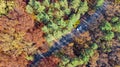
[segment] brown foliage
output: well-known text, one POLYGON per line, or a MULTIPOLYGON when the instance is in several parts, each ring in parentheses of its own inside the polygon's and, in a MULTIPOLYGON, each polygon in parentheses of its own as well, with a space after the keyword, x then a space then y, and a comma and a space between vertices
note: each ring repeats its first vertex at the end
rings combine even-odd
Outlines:
POLYGON ((67 44, 69 45, 67 46, 63 48, 62 48, 60 52, 71 57, 71 58, 74 57, 75 57, 73 50, 73 47, 74 43, 69 43, 71 44, 67 44))
POLYGON ((40 29, 42 26, 42 24, 40 24, 40 25, 36 27, 35 25, 33 28, 29 29, 25 36, 25 39, 30 42, 33 42, 36 47, 37 47, 38 49, 39 47, 42 52, 46 52, 47 50, 47 45, 45 43, 45 39, 44 39, 42 30, 40 29))
POLYGON ((94 56, 92 56, 89 63, 90 63, 90 67, 96 67, 97 65, 97 61, 99 57, 99 53, 96 51, 95 50, 94 56))
POLYGON ((0 20, 0 52, 7 53, 5 54, 12 56, 10 55, 16 56, 22 53, 22 52, 26 52, 26 54, 30 54, 34 52, 36 49, 41 48, 42 48, 43 51, 46 51, 46 45, 43 45, 43 42, 45 42, 45 39, 43 37, 43 33, 41 29, 39 29, 43 26, 39 26, 39 28, 36 28, 35 25, 35 20, 34 22, 35 17, 32 15, 27 14, 25 10, 25 6, 26 6, 25 2, 24 2, 21 0, 15 0, 15 5, 14 9, 7 14, 7 15, 1 17, 0 20), (32 30, 29 32, 27 31, 32 30))
POLYGON ((120 5, 112 3, 112 4, 107 6, 106 15, 105 13, 106 17, 106 20, 110 21, 113 16, 120 16, 120 5))
POLYGON ((40 62, 39 67, 57 67, 57 65, 60 61, 60 59, 54 56, 49 56, 51 57, 48 57, 44 59, 40 62))
POLYGON ((4 54, 0 54, 0 67, 27 67, 28 62, 25 58, 24 56, 26 55, 23 54, 17 57, 14 57, 8 56, 4 54))
MULTIPOLYGON (((8 15, 4 16, 0 18, 0 35, 1 33, 0 42, 2 43, 0 43, 2 46, 3 40, 8 42, 5 43, 12 43, 12 41, 10 41, 10 40, 14 40, 20 43, 18 44, 21 45, 20 41, 21 42, 31 43, 35 44, 35 45, 37 48, 42 47, 40 48, 44 47, 44 49, 42 50, 46 51, 46 48, 44 46, 46 45, 43 45, 43 42, 45 42, 45 39, 43 37, 43 33, 41 29, 40 28, 41 27, 43 26, 38 26, 40 27, 38 28, 35 27, 35 24, 33 15, 30 15, 25 12, 25 8, 26 4, 21 0, 16 0, 15 2, 15 6, 14 10, 9 12, 8 15), (19 38, 22 40, 15 40, 20 37, 16 37, 18 36, 22 36, 19 38), (2 36, 6 36, 7 37, 3 39, 2 36), (31 30, 30 31, 30 32, 27 31, 31 30), (25 35, 23 35, 24 32, 25 35), (21 33, 22 32, 22 35, 21 33), (21 34, 18 34, 19 33, 21 34), (8 40, 9 38, 9 41, 8 40)), ((25 47, 24 43, 23 45, 21 46, 26 48, 25 49, 28 47, 25 47)), ((8 45, 1 47, 4 49, 3 47, 5 47, 8 45)))
POLYGON ((83 44, 86 43, 86 42, 91 40, 91 38, 89 32, 87 32, 89 31, 85 32, 81 34, 77 37, 74 37, 74 41, 79 44, 83 44))

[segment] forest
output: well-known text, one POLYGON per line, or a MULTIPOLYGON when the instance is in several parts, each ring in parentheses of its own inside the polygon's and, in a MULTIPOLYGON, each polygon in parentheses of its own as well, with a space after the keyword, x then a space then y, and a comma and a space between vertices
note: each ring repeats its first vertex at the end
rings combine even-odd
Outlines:
POLYGON ((120 67, 120 0, 0 0, 0 67, 120 67))

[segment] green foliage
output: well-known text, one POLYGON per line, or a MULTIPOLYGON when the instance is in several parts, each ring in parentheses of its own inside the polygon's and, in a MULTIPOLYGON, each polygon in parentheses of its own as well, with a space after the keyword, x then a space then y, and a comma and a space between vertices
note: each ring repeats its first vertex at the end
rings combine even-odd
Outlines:
POLYGON ((81 3, 78 10, 78 14, 84 14, 88 9, 88 5, 86 0, 84 1, 86 2, 81 2, 81 3))
POLYGON ((38 21, 41 21, 45 23, 45 25, 48 21, 49 23, 49 16, 45 13, 43 12, 38 14, 37 13, 36 17, 38 21))
POLYGON ((89 47, 95 50, 99 47, 98 46, 96 43, 94 43, 89 47))
POLYGON ((100 45, 101 49, 101 51, 106 53, 107 52, 111 52, 112 44, 112 42, 110 41, 105 42, 101 43, 101 47, 100 45))
POLYGON ((120 21, 119 17, 114 17, 112 18, 110 23, 106 21, 104 22, 103 23, 101 27, 101 29, 104 35, 103 38, 103 40, 107 40, 108 41, 113 39, 114 38, 114 34, 117 33, 119 33, 120 31, 120 21))
POLYGON ((104 37, 103 35, 103 40, 107 40, 108 41, 113 39, 114 37, 114 32, 112 32, 112 25, 108 22, 107 21, 102 23, 104 24, 101 26, 101 30, 103 31, 104 37))
POLYGON ((108 41, 113 39, 114 37, 114 32, 110 31, 106 31, 104 34, 103 39, 108 41))
POLYGON ((116 35, 118 39, 119 41, 120 39, 120 33, 116 33, 116 35))
POLYGON ((68 63, 70 60, 68 58, 64 58, 63 60, 64 62, 63 63, 64 65, 68 63))
MULTIPOLYGON (((107 22, 103 22, 103 25, 101 25, 101 30, 103 33, 102 39, 105 40, 105 43, 103 40, 103 42, 100 47, 102 48, 100 49, 104 52, 110 52, 111 50, 112 45, 111 40, 116 36, 119 40, 120 26, 120 21, 119 17, 114 16, 110 21, 110 22, 105 21, 107 22)), ((102 41, 101 40, 101 42, 102 42, 102 41)))
POLYGON ((77 22, 80 18, 80 15, 85 13, 88 10, 87 1, 83 2, 79 0, 67 1, 68 0, 60 0, 57 2, 50 3, 50 1, 49 0, 45 0, 41 2, 40 2, 36 0, 30 0, 27 6, 26 7, 26 11, 31 14, 34 14, 35 15, 37 19, 36 20, 40 22, 43 22, 45 25, 42 30, 45 32, 46 38, 46 39, 49 44, 53 42, 53 40, 61 38, 62 36, 70 32, 72 32, 70 31, 74 28, 74 24, 76 24, 76 22, 79 23, 77 22), (64 18, 66 17, 65 16, 69 18, 65 19, 64 18), (72 4, 70 5, 68 5, 68 4, 69 1, 69 4, 72 4), (74 12, 71 10, 75 10, 74 12))
POLYGON ((28 56, 27 54, 26 59, 29 61, 33 61, 33 56, 28 56))
POLYGON ((109 47, 105 47, 107 48, 103 49, 103 52, 111 52, 111 48, 109 47))
POLYGON ((84 49, 84 52, 81 52, 80 58, 81 57, 85 64, 89 61, 90 57, 92 57, 94 55, 94 51, 97 50, 98 46, 96 43, 94 43, 90 45, 90 48, 88 48, 84 49))
POLYGON ((101 30, 104 31, 108 30, 112 30, 112 27, 110 23, 106 21, 104 22, 103 23, 101 27, 101 30))
MULTIPOLYGON (((61 62, 60 62, 59 67, 75 67, 80 65, 87 64, 89 62, 90 59, 94 55, 94 52, 98 48, 98 45, 96 43, 94 43, 90 46, 90 48, 86 48, 86 49, 84 49, 84 51, 80 51, 81 54, 80 55, 79 57, 75 57, 71 59, 70 57, 69 59, 66 56, 67 62, 65 63, 65 61, 64 60, 61 60, 61 62), (68 61, 69 60, 69 61, 68 61)), ((64 58, 65 59, 65 58, 64 58)))
POLYGON ((113 26, 112 30, 115 32, 120 32, 120 21, 115 24, 113 26))
POLYGON ((83 56, 82 59, 85 65, 86 64, 87 64, 90 58, 91 57, 85 56, 83 56))
POLYGON ((111 21, 112 23, 112 31, 116 32, 120 32, 120 21, 119 17, 113 17, 111 21))
POLYGON ((92 57, 94 53, 94 51, 95 50, 89 48, 85 49, 85 55, 89 57, 92 57))
POLYGON ((66 63, 63 59, 59 65, 59 67, 76 67, 76 66, 84 64, 84 61, 77 57, 73 58, 68 60, 70 61, 66 63), (65 64, 64 65, 64 63, 65 63, 65 64))
POLYGON ((103 5, 104 1, 105 0, 97 0, 96 8, 97 6, 97 8, 103 5))
POLYGON ((8 1, 2 0, 0 0, 0 16, 1 16, 8 13, 9 11, 13 9, 14 3, 12 0, 8 1))
POLYGON ((118 21, 119 19, 119 17, 113 17, 111 20, 112 23, 114 23, 118 21))
POLYGON ((70 5, 71 3, 70 8, 75 9, 76 12, 77 10, 77 8, 81 5, 78 5, 82 2, 78 0, 71 0, 70 5))
POLYGON ((30 0, 29 3, 30 4, 26 6, 26 11, 31 14, 33 13, 37 14, 35 13, 39 13, 43 12, 44 8, 45 10, 45 7, 41 5, 38 1, 34 0, 30 0))
POLYGON ((26 6, 26 11, 31 14, 33 13, 33 8, 29 5, 26 6))
MULTIPOLYGON (((79 58, 75 57, 77 58, 73 58, 71 62, 72 66, 75 67, 79 65, 81 65, 85 62, 79 58)), ((69 66, 68 65, 68 67, 69 67, 69 66)))
POLYGON ((64 56, 62 56, 61 60, 62 59, 61 63, 59 63, 59 67, 64 67, 66 65, 68 65, 66 64, 70 62, 70 59, 68 57, 64 56))

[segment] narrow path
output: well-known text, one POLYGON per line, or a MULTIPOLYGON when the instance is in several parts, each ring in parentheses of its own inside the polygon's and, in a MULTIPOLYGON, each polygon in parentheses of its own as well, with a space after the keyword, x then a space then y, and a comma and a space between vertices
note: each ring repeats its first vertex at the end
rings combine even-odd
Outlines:
POLYGON ((76 29, 75 29, 70 33, 62 37, 59 41, 54 43, 54 46, 51 47, 48 52, 41 54, 37 54, 34 56, 34 60, 30 66, 31 67, 39 67, 37 66, 41 59, 43 59, 43 58, 51 56, 56 50, 58 50, 63 47, 67 45, 73 41, 73 37, 78 35, 79 34, 80 34, 88 30, 88 26, 94 23, 94 21, 95 21, 100 18, 101 13, 103 15, 105 13, 106 9, 106 7, 108 3, 105 2, 103 5, 104 6, 102 6, 96 10, 96 12, 92 15, 85 18, 87 19, 82 19, 83 21, 78 25, 76 29))

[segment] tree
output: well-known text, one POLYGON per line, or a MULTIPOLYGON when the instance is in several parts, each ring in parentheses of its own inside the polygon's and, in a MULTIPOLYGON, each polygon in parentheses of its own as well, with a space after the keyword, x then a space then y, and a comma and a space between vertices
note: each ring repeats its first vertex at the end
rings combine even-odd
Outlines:
POLYGON ((30 0, 27 6, 26 5, 26 10, 28 13, 32 13, 36 16, 36 20, 43 23, 46 26, 41 29, 45 32, 46 38, 46 39, 48 43, 53 42, 52 40, 53 40, 53 37, 55 37, 54 39, 59 39, 63 36, 70 32, 71 32, 74 27, 75 23, 76 24, 75 28, 77 26, 79 21, 78 21, 80 18, 81 14, 83 14, 88 10, 87 1, 83 2, 79 0, 67 1, 68 0, 61 0, 58 2, 50 3, 50 1, 49 0, 45 0, 41 2, 40 2, 36 0, 30 0), (50 36, 53 36, 51 40, 50 37, 50 36), (69 3, 72 5, 68 5, 68 1, 69 3), (64 18, 67 16, 67 19, 64 18), (76 23, 77 21, 77 25, 76 23), (45 4, 46 3, 48 4, 45 4), (74 10, 76 11, 73 11, 74 10))
POLYGON ((106 21, 104 21, 101 27, 102 32, 103 31, 112 30, 112 27, 110 23, 106 21))
POLYGON ((8 13, 9 11, 13 9, 14 5, 14 1, 11 0, 11 1, 0 0, 0 16, 1 16, 8 13))
POLYGON ((110 31, 106 31, 104 34, 103 39, 108 41, 113 39, 114 37, 114 32, 110 31))
POLYGON ((104 1, 105 0, 97 0, 96 8, 97 8, 103 5, 104 1))

